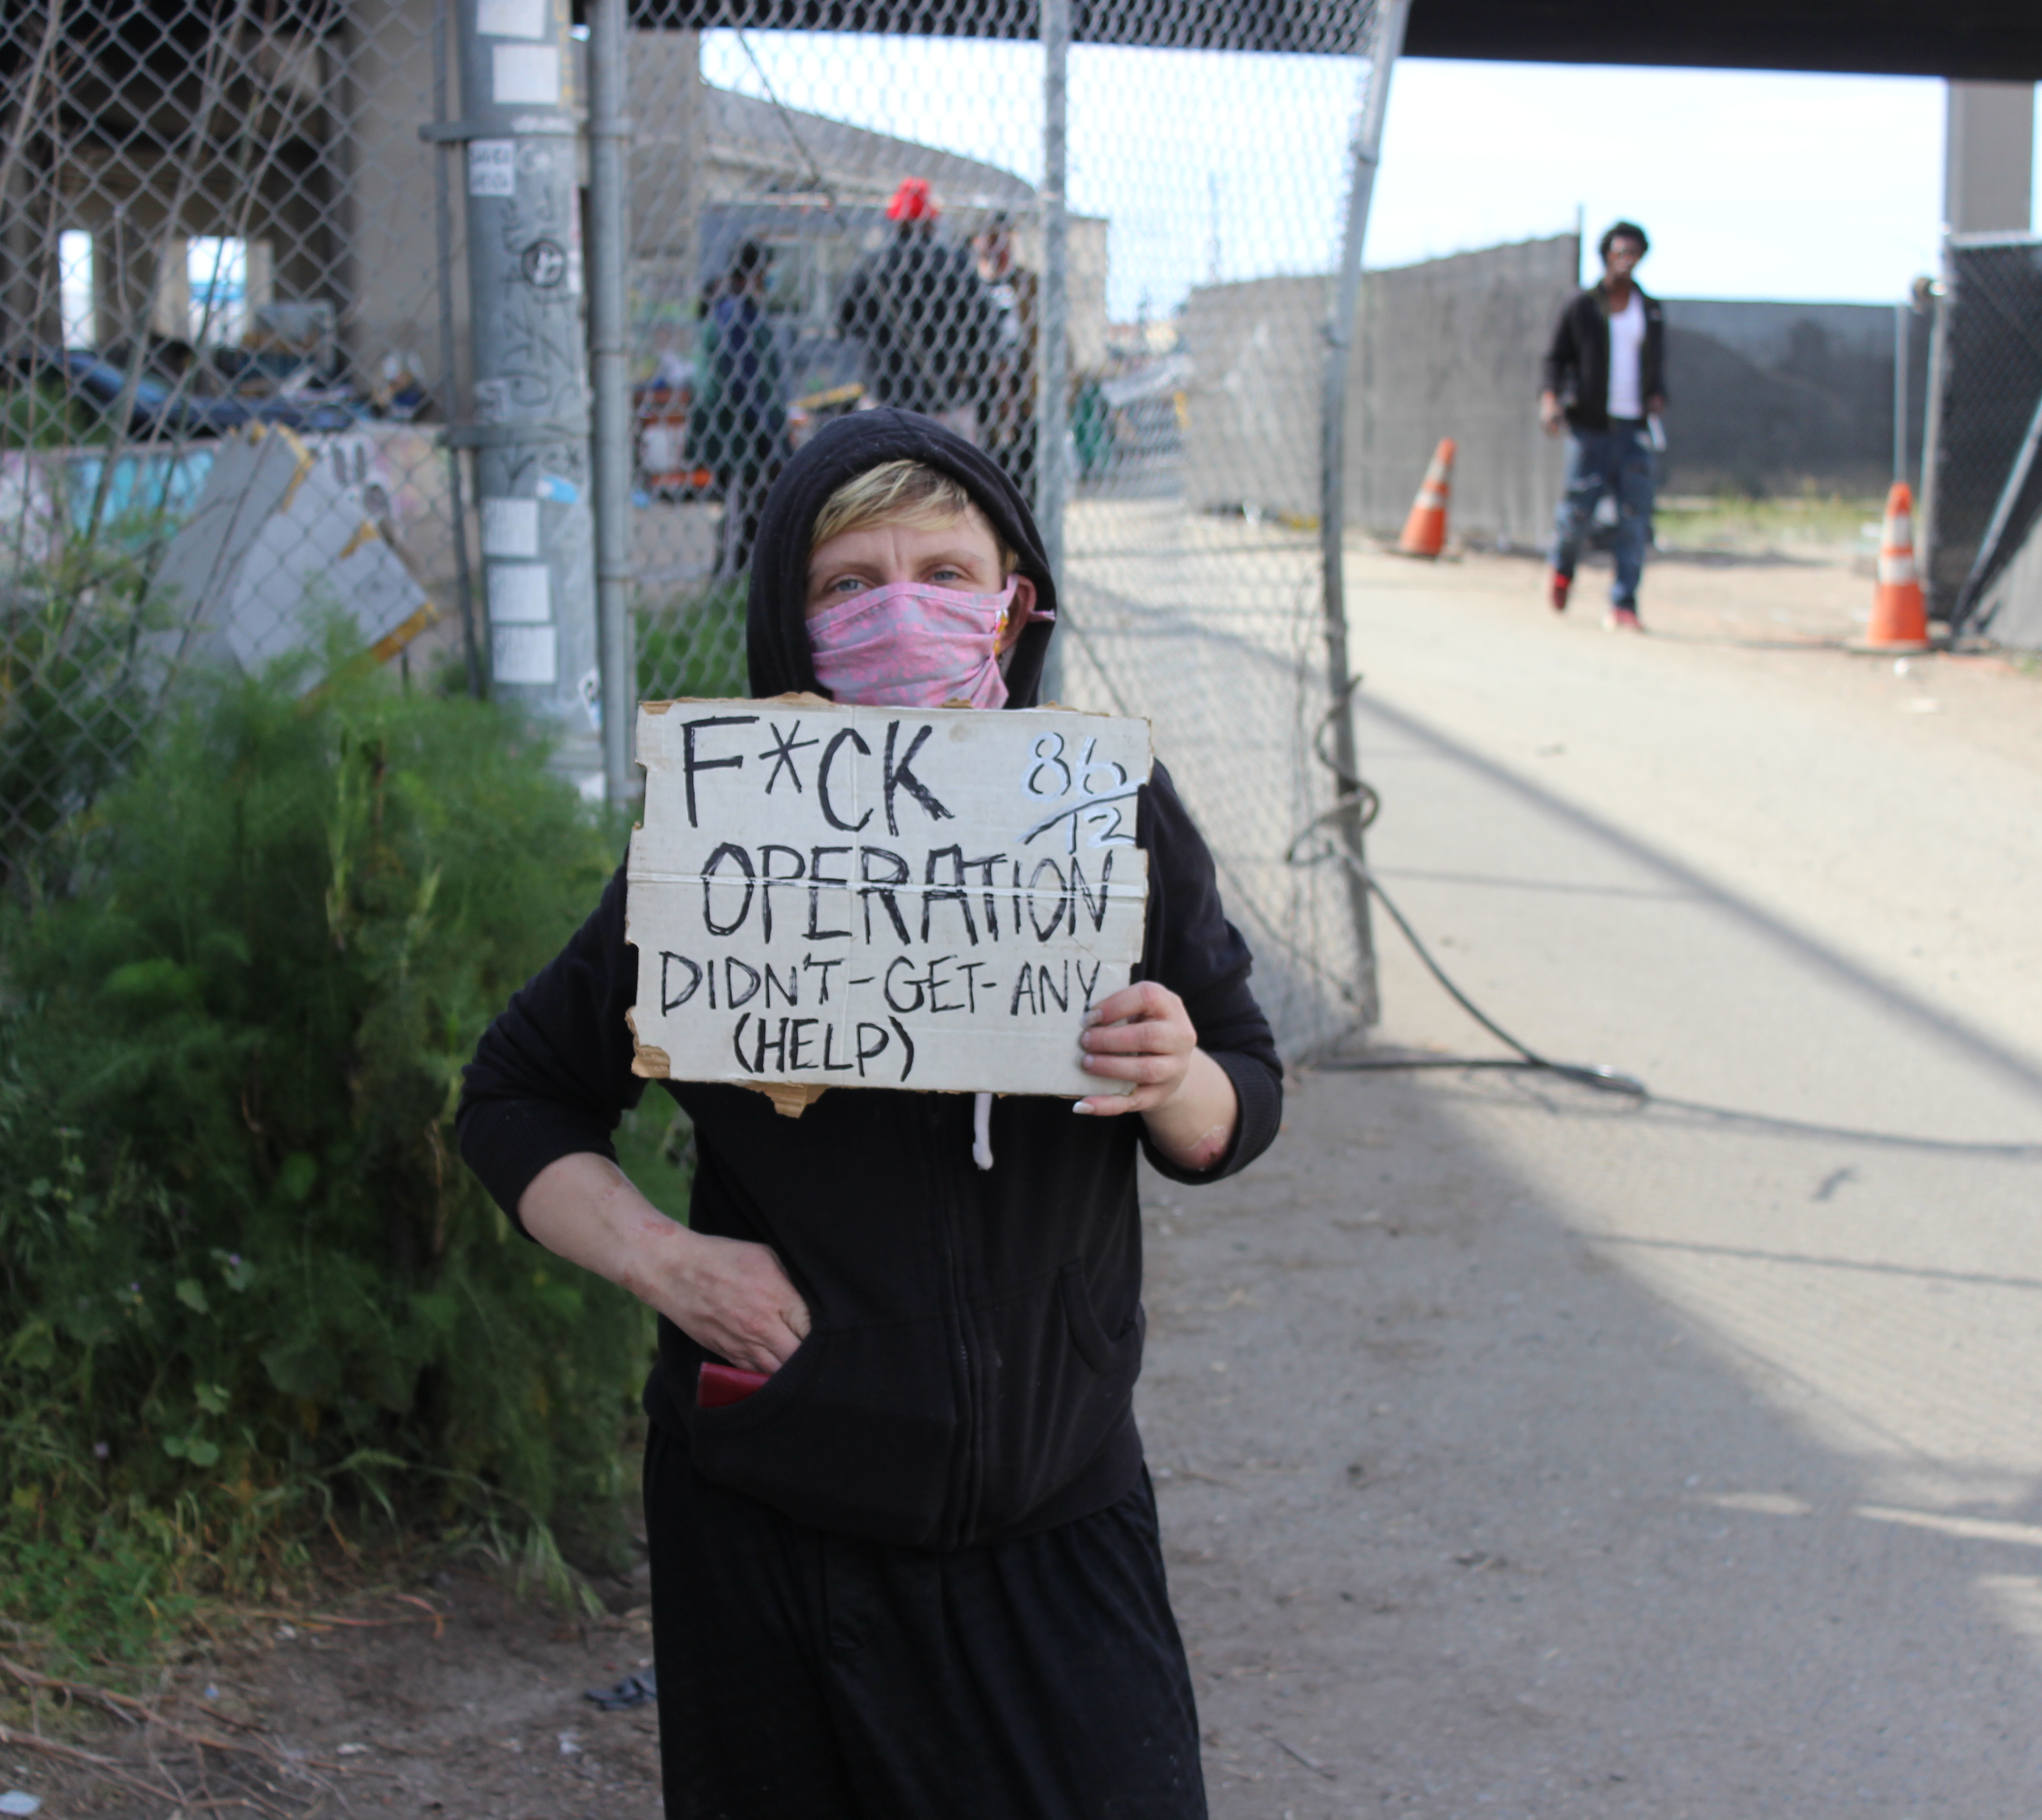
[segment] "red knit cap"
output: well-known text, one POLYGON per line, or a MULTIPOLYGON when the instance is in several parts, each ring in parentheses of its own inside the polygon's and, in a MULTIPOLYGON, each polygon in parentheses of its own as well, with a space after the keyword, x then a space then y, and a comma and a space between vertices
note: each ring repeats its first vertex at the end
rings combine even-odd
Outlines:
POLYGON ((888 219, 897 221, 935 220, 941 212, 926 178, 911 178, 901 181, 886 208, 888 219))

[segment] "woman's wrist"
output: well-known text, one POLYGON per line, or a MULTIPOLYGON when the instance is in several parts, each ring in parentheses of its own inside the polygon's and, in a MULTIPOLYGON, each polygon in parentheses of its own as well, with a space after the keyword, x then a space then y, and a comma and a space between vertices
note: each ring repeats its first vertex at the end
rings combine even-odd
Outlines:
POLYGON ((1208 1053, 1200 1049, 1191 1051, 1185 1073, 1169 1099, 1141 1115, 1152 1142, 1174 1164, 1189 1171, 1205 1171, 1216 1165, 1230 1148, 1239 1120, 1239 1099, 1230 1076, 1208 1053))

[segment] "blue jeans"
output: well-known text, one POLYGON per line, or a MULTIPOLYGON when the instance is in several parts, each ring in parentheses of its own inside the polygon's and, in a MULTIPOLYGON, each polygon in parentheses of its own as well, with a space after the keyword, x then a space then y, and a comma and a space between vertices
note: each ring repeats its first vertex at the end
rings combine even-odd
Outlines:
POLYGON ((1581 542, 1589 530, 1596 509, 1606 494, 1615 495, 1619 516, 1611 541, 1616 569, 1610 598, 1613 606, 1635 609, 1655 495, 1651 452, 1642 426, 1616 420, 1607 430, 1574 430, 1568 435, 1564 492, 1556 510, 1550 564, 1554 572, 1571 580, 1575 572, 1581 542))

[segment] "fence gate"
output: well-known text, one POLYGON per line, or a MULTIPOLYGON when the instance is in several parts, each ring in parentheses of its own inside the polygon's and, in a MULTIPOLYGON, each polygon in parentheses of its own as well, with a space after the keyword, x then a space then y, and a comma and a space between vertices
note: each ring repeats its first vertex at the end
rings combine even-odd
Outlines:
POLYGON ((1978 611, 1991 584, 2013 557, 2042 512, 2042 461, 2037 461, 2037 442, 2042 440, 2042 239, 2009 234, 1953 235, 1945 249, 1945 294, 1941 301, 1933 368, 1925 460, 1925 575, 1935 612, 1960 630, 1978 630, 1978 611))

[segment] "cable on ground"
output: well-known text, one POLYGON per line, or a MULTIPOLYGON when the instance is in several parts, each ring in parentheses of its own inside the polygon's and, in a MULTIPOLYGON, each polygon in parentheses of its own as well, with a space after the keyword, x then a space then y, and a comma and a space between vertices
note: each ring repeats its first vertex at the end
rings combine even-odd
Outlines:
POLYGON ((1301 830, 1286 852, 1287 863, 1302 867, 1335 860, 1347 866, 1392 919, 1424 966, 1448 996, 1481 1027, 1516 1053, 1511 1057, 1370 1056, 1322 1059, 1314 1065, 1330 1071, 1495 1069, 1542 1071, 1601 1091, 1642 1099, 1651 1097, 1646 1084, 1607 1065, 1556 1061, 1538 1051, 1494 1022, 1448 976, 1368 866, 1348 833, 1357 834, 1373 824, 1381 808, 1380 793, 1340 764, 1325 742, 1337 717, 1347 712, 1350 696, 1362 679, 1357 675, 1337 694, 1313 736, 1314 754, 1333 774, 1336 786, 1333 803, 1301 830))

